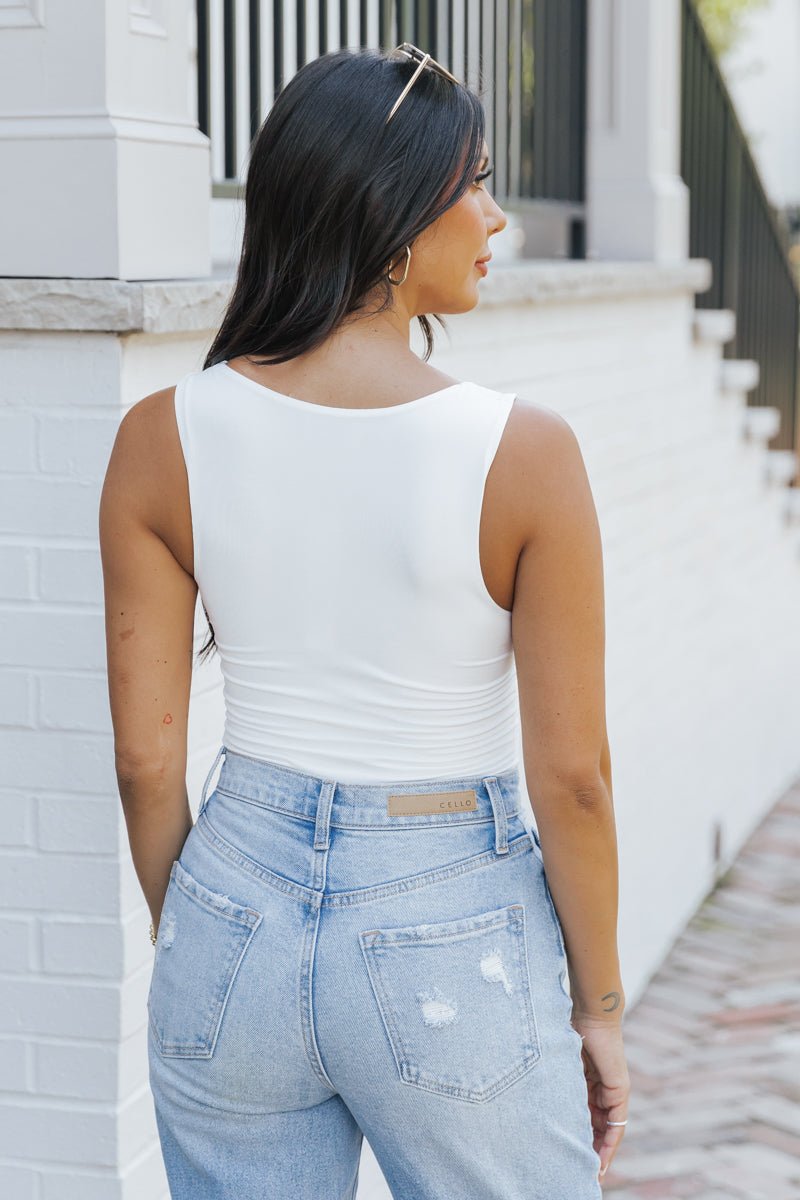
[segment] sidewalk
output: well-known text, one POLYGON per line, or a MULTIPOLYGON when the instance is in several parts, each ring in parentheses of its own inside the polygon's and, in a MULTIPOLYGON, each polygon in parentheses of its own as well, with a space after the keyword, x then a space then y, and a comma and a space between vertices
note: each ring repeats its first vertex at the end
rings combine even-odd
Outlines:
POLYGON ((780 800, 749 839, 732 866, 684 930, 641 998, 623 1021, 632 1088, 628 1129, 603 1182, 605 1200, 800 1200, 800 780, 780 800))

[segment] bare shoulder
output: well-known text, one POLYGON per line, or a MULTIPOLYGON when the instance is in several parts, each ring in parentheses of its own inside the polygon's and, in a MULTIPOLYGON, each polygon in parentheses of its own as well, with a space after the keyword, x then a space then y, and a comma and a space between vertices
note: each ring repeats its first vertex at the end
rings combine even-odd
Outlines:
POLYGON ((174 401, 176 387, 173 385, 156 391, 135 402, 126 412, 120 424, 118 435, 124 441, 126 449, 131 451, 144 450, 150 452, 158 448, 153 444, 165 435, 177 434, 174 401))
POLYGON ((577 437, 568 421, 553 409, 517 397, 507 421, 508 445, 507 453, 514 454, 523 460, 543 465, 552 461, 554 455, 560 461, 580 452, 577 437))
POLYGON ((120 422, 105 476, 101 509, 105 511, 107 524, 135 520, 159 535, 188 569, 191 565, 191 529, 186 472, 174 408, 175 385, 154 391, 133 404, 120 422))
POLYGON ((109 465, 115 475, 136 487, 137 492, 146 495, 149 486, 165 484, 178 473, 182 458, 174 407, 175 386, 171 386, 152 393, 132 405, 125 414, 118 429, 109 465))
POLYGON ((518 397, 511 410, 497 455, 499 472, 504 480, 506 496, 505 509, 515 528, 521 546, 546 524, 556 522, 567 507, 586 501, 589 488, 585 465, 578 438, 569 422, 554 410, 518 397))

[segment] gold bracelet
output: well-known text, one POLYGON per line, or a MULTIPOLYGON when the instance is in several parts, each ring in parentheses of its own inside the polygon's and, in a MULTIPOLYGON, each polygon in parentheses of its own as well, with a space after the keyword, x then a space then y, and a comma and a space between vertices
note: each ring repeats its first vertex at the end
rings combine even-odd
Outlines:
POLYGON ((152 945, 155 946, 157 941, 157 935, 152 920, 149 927, 150 940, 152 945))

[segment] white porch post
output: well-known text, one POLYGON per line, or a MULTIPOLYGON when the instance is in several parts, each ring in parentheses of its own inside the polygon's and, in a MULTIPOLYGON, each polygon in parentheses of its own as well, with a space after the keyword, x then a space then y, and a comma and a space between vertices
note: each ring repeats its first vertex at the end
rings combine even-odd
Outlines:
MULTIPOLYGON (((195 125, 195 21, 193 0, 0 0, 0 601, 4 631, 0 682, 0 1196, 21 1200, 164 1200, 168 1193, 148 1083, 146 998, 153 964, 146 907, 132 863, 116 782, 107 683, 98 515, 102 481, 119 422, 130 404, 200 365, 228 286, 210 279, 210 147, 195 125)), ((193 720, 189 773, 193 796, 219 737, 216 689, 193 720)))
POLYGON ((12 276, 143 279, 204 276, 210 272, 210 203, 208 139, 195 128, 195 21, 193 0, 70 0, 69 4, 36 0, 2 0, 0 7, 0 196, 0 275, 12 276))
POLYGON ((688 256, 689 193, 680 176, 680 39, 681 17, 680 0, 589 0, 587 135, 587 257, 611 260, 649 260, 662 263, 681 261, 688 256))

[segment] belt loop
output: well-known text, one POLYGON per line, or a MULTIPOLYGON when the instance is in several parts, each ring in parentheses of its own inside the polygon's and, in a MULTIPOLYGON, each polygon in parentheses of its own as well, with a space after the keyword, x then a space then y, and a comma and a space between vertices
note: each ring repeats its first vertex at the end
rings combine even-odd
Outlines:
POLYGON ((318 799, 313 846, 315 850, 320 849, 328 849, 330 843, 329 836, 330 814, 334 792, 337 785, 335 781, 325 781, 322 786, 318 799))
POLYGON ((198 811, 198 817, 201 815, 205 808, 207 801, 208 786, 215 770, 222 756, 227 753, 224 745, 222 745, 219 750, 209 771, 202 790, 200 805, 198 811))
POLYGON ((508 854, 508 823, 505 803, 499 786, 496 777, 484 777, 483 782, 487 789, 493 808, 495 828, 495 853, 500 854, 508 854))

